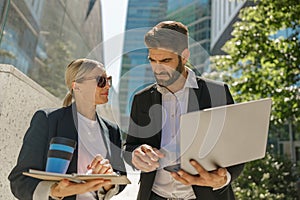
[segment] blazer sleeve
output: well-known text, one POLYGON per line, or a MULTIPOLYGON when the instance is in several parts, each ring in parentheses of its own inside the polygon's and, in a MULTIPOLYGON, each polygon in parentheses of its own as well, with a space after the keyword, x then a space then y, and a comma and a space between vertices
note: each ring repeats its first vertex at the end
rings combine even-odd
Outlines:
POLYGON ((18 157, 16 166, 13 168, 8 177, 10 184, 12 193, 19 199, 32 199, 33 194, 37 185, 39 184, 40 180, 25 176, 21 173, 27 171, 30 169, 44 170, 45 168, 47 153, 48 145, 49 129, 48 120, 45 112, 41 111, 37 111, 34 115, 31 121, 30 126, 27 131, 23 139, 23 143, 18 157))

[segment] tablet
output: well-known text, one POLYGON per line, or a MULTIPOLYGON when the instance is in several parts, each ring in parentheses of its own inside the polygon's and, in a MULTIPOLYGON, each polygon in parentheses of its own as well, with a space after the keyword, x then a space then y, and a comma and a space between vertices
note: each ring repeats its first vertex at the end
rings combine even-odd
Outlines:
POLYGON ((74 174, 76 173, 70 174, 64 174, 49 172, 42 171, 38 170, 30 169, 29 172, 23 172, 23 175, 29 176, 38 179, 50 181, 59 181, 63 179, 67 179, 73 182, 78 183, 83 183, 89 180, 100 179, 110 180, 112 185, 113 184, 121 184, 119 185, 131 184, 130 180, 124 175, 112 174, 87 174, 89 175, 83 174, 74 174))

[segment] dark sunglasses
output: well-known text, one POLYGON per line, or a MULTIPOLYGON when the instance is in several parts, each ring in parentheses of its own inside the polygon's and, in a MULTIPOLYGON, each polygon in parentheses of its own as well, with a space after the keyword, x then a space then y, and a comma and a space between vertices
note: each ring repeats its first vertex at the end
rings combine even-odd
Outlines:
POLYGON ((96 79, 97 83, 97 86, 101 88, 104 88, 106 85, 107 84, 110 86, 112 86, 112 78, 111 76, 107 77, 103 76, 96 76, 98 77, 82 78, 78 79, 74 82, 81 82, 85 80, 91 80, 96 79))

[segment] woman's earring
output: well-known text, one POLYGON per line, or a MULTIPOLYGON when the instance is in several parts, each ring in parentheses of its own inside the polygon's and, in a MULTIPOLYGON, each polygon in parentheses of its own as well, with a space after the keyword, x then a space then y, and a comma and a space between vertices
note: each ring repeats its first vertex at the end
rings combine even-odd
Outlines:
POLYGON ((72 84, 72 89, 75 90, 76 90, 80 91, 80 89, 77 85, 76 87, 76 83, 74 81, 72 84))

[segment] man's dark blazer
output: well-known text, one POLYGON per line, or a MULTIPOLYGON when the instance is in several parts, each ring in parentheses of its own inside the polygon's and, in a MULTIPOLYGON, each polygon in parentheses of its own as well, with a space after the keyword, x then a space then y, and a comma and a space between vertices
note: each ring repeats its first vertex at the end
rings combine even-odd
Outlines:
MULTIPOLYGON (((34 115, 31 121, 30 126, 25 135, 23 140, 23 144, 16 165, 11 172, 8 178, 9 178, 12 192, 18 199, 27 200, 31 200, 35 189, 40 180, 24 176, 22 173, 30 169, 45 170, 47 158, 47 154, 49 147, 49 143, 52 137, 58 136, 72 139, 78 142, 77 121, 77 113, 75 104, 71 105, 71 106, 58 109, 39 110, 34 115)), ((111 154, 107 156, 114 170, 122 174, 126 174, 124 163, 121 157, 121 144, 119 127, 101 118, 97 118, 102 130, 102 134, 109 134, 111 154)), ((69 166, 67 173, 76 173, 77 171, 78 148, 76 148, 69 166)), ((67 200, 76 200, 76 195, 64 198, 67 200)), ((120 191, 124 190, 124 186, 120 186, 120 191)))
MULTIPOLYGON (((161 140, 162 116, 161 104, 162 106, 162 95, 157 89, 157 85, 155 84, 146 88, 135 95, 132 106, 130 123, 126 142, 124 155, 126 162, 132 165, 131 160, 131 153, 134 149, 143 144, 147 144, 160 150, 161 140)), ((197 77, 198 89, 189 88, 188 112, 194 111, 217 106, 234 103, 234 102, 227 86, 221 83, 197 77)), ((234 196, 230 183, 229 185, 221 189, 213 191, 211 187, 192 186, 197 199, 206 200, 234 200, 234 196)), ((141 172, 140 187, 137 199, 140 200, 148 200, 150 197, 152 186, 156 175, 156 171, 146 173, 141 172)), ((243 169, 243 165, 238 165, 227 168, 231 175, 231 180, 236 179, 243 169)))

